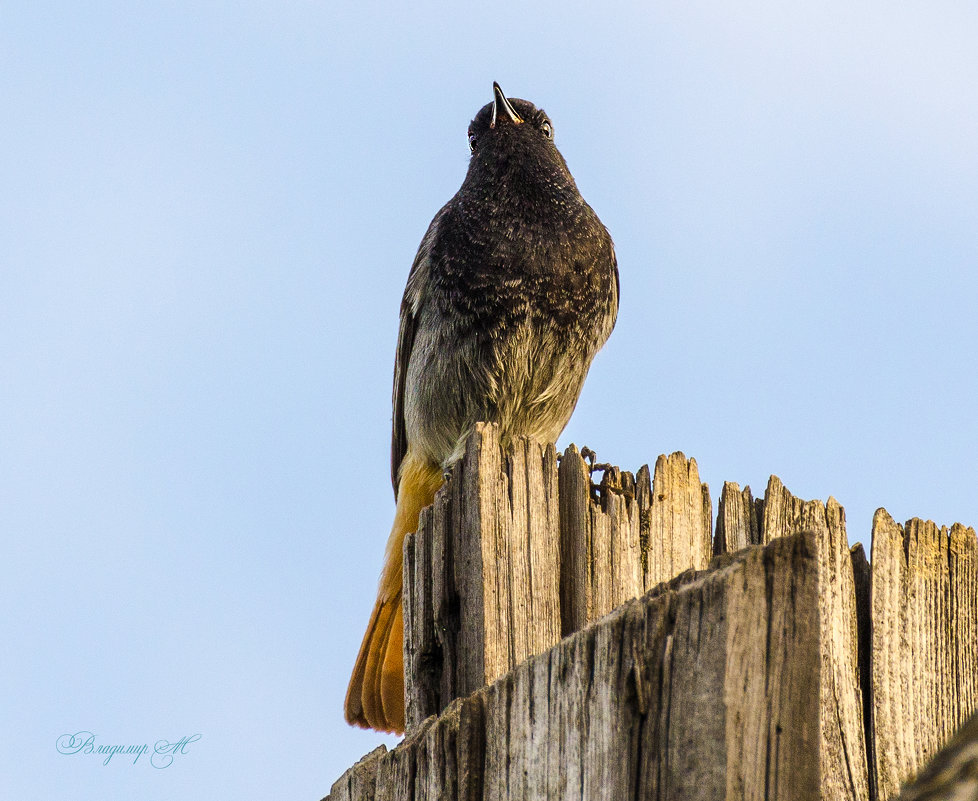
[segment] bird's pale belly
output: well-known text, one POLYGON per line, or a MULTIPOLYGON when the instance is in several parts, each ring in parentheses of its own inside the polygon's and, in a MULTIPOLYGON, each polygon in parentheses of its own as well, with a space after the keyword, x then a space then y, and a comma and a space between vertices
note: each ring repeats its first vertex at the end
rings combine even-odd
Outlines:
POLYGON ((590 356, 564 338, 555 338, 528 326, 503 338, 480 343, 474 338, 454 339, 442 336, 416 341, 405 387, 405 423, 409 447, 423 453, 426 460, 446 468, 461 457, 466 439, 477 422, 494 422, 500 424, 503 443, 519 436, 529 436, 544 442, 555 441, 571 416, 585 378, 590 356))

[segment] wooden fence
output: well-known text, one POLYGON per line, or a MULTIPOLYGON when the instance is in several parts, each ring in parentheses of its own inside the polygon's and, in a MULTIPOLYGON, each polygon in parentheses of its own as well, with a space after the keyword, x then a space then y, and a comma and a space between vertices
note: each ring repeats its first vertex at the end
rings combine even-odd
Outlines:
MULTIPOLYGON (((806 799, 893 799, 978 707, 978 540, 973 529, 913 520, 901 527, 880 509, 873 520, 871 566, 859 544, 849 549, 843 508, 834 500, 802 502, 772 476, 762 499, 730 482, 722 490, 714 535, 709 489, 699 481, 696 463, 678 452, 632 474, 587 460, 572 445, 558 458, 554 448, 523 439, 504 454, 494 426, 479 426, 451 478, 405 543, 405 650, 408 733, 402 745, 370 753, 332 786, 330 801, 421 801, 425 799, 806 799)), ((978 744, 965 739, 956 782, 971 768, 978 788, 978 744)))

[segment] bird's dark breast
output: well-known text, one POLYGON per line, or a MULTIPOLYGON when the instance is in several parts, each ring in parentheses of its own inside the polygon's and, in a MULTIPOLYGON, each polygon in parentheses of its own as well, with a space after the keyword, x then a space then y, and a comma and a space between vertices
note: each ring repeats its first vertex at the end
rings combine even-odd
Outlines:
POLYGON ((467 213, 448 214, 431 255, 430 285, 440 313, 467 335, 498 339, 524 325, 545 325, 570 336, 593 327, 596 317, 606 310, 613 294, 613 258, 609 236, 591 210, 582 204, 562 215, 479 214, 470 208, 467 213))
POLYGON ((614 255, 610 238, 594 213, 578 198, 572 207, 535 214, 533 209, 478 209, 460 202, 447 210, 429 257, 426 319, 438 333, 426 347, 425 366, 419 365, 414 424, 431 457, 446 463, 458 457, 461 441, 477 420, 501 423, 504 439, 524 434, 548 441, 556 439, 574 408, 593 356, 611 331, 617 307, 614 255))

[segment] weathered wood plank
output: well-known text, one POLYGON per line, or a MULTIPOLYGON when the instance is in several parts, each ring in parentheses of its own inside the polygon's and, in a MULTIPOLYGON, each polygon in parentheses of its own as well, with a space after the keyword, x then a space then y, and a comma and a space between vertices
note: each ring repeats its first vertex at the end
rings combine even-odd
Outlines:
POLYGON ((751 549, 744 563, 743 580, 731 585, 726 607, 728 653, 724 682, 724 699, 727 705, 725 735, 730 769, 724 778, 726 795, 714 794, 710 798, 781 799, 801 800, 838 797, 824 792, 835 766, 812 757, 819 753, 820 722, 823 715, 821 684, 824 679, 824 650, 819 645, 829 629, 821 618, 818 601, 820 577, 817 538, 807 533, 777 541, 763 549, 751 549))
POLYGON ((691 568, 699 570, 706 568, 712 556, 712 503, 707 485, 700 482, 696 461, 676 452, 669 456, 659 455, 655 465, 651 500, 650 553, 645 578, 646 589, 691 568))
POLYGON ((821 687, 819 757, 824 767, 823 778, 825 798, 862 800, 870 798, 865 719, 859 657, 859 621, 856 602, 856 586, 846 530, 844 510, 832 496, 825 504, 816 500, 807 502, 792 495, 776 476, 771 476, 758 514, 761 542, 769 542, 797 531, 812 531, 818 543, 819 598, 820 618, 823 622, 821 639, 821 687))
MULTIPOLYGON (((644 581, 640 529, 641 507, 636 495, 636 482, 632 474, 614 467, 605 470, 599 487, 600 507, 609 530, 608 537, 609 550, 605 556, 603 568, 600 573, 604 574, 605 586, 590 622, 618 607, 626 601, 641 595, 646 591, 644 581)), ((595 551, 596 557, 601 552, 595 551)))
POLYGON ((715 555, 733 552, 749 546, 761 543, 757 509, 761 502, 754 499, 749 485, 741 491, 738 484, 733 482, 724 482, 719 502, 713 551, 715 555))
POLYGON ((497 426, 479 424, 467 443, 466 455, 437 495, 433 506, 422 512, 417 533, 405 538, 405 630, 406 712, 409 730, 456 698, 468 695, 514 667, 532 654, 544 651, 560 639, 559 563, 560 559, 556 453, 552 445, 544 447, 525 438, 516 441, 504 457, 497 426))
POLYGON ((957 524, 949 528, 915 519, 900 527, 882 508, 874 516, 872 550, 872 718, 875 736, 875 770, 879 799, 895 797, 902 783, 920 769, 978 706, 978 542, 974 530, 957 524))
POLYGON ((561 574, 560 587, 562 635, 566 636, 582 628, 593 615, 593 578, 592 555, 594 551, 591 518, 591 475, 587 464, 575 446, 571 445, 562 454, 558 472, 561 574))

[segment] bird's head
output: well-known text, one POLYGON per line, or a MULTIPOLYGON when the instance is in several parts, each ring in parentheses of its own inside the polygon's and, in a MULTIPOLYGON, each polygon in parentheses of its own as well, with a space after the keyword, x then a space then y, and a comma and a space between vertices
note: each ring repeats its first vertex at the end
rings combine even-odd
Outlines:
POLYGON ((521 167, 536 170, 555 167, 570 179, 570 174, 562 157, 554 144, 554 126, 547 113, 528 101, 516 98, 507 98, 498 83, 493 82, 494 100, 480 110, 470 124, 468 130, 468 141, 474 167, 488 168, 490 172, 521 167))

